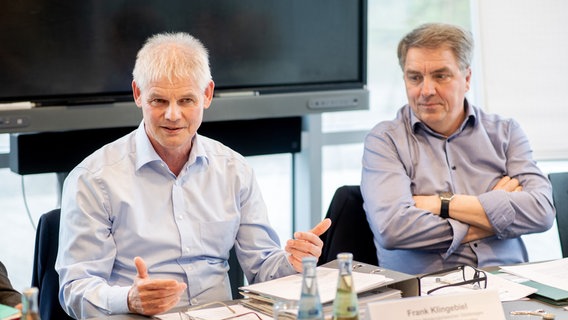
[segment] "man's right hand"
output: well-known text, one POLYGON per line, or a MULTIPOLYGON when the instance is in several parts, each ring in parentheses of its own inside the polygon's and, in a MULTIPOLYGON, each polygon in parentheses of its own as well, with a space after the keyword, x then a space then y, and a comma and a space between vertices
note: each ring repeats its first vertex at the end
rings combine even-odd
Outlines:
POLYGON ((494 187, 493 190, 503 190, 509 192, 515 192, 522 191, 522 187, 519 182, 518 179, 509 177, 510 176, 503 176, 497 183, 494 187))
MULTIPOLYGON (((522 191, 522 187, 518 179, 509 177, 510 176, 503 176, 497 183, 492 190, 503 190, 507 192, 517 192, 522 191)), ((494 235, 494 231, 491 229, 486 229, 480 228, 470 224, 468 231, 465 237, 462 241, 462 243, 466 243, 472 241, 479 240, 494 235)))
POLYGON ((131 288, 128 293, 128 307, 131 312, 146 315, 153 315, 165 312, 176 306, 180 299, 180 297, 187 287, 185 283, 182 283, 175 280, 165 279, 150 279, 147 272, 146 264, 142 258, 138 257, 133 259, 137 270, 137 275, 131 288))

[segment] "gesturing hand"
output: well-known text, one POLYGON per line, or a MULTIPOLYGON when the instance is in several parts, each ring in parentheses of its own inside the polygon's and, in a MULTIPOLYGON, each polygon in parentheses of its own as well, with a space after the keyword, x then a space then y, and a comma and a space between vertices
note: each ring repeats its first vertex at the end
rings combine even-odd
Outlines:
POLYGON ((131 288, 128 293, 128 307, 131 312, 146 315, 153 315, 167 311, 174 307, 179 301, 181 295, 187 287, 186 284, 170 279, 150 279, 147 270, 146 264, 142 258, 138 257, 133 259, 137 270, 137 275, 131 288))
POLYGON ((317 258, 321 255, 323 244, 319 236, 329 229, 331 225, 331 219, 326 218, 308 232, 294 232, 294 239, 287 240, 285 251, 289 253, 288 259, 289 261, 297 272, 302 272, 302 266, 301 262, 303 257, 308 256, 313 256, 317 258))

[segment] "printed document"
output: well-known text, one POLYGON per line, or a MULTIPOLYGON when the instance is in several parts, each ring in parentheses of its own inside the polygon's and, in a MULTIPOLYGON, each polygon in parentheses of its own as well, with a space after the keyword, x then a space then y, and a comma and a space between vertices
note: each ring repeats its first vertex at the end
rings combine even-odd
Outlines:
POLYGON ((568 291, 568 258, 538 263, 533 263, 510 266, 502 266, 501 270, 505 272, 513 274, 543 284, 563 290, 568 291))

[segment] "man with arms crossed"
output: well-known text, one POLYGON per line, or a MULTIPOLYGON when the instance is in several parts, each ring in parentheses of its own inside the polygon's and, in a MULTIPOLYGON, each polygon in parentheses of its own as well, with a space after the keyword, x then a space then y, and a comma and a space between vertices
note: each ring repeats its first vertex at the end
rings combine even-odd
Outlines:
POLYGON ((142 109, 143 120, 137 130, 99 149, 72 170, 65 181, 62 196, 60 244, 56 268, 60 276, 60 302, 71 316, 81 318, 129 312, 150 315, 166 312, 175 307, 232 299, 227 271, 230 248, 234 246, 239 262, 250 284, 301 272, 301 259, 307 255, 319 257, 323 245, 318 236, 330 226, 330 220, 324 220, 310 232, 297 232, 282 251, 277 235, 269 224, 265 205, 252 169, 242 156, 218 142, 197 134, 204 113, 211 104, 214 88, 206 49, 198 40, 185 33, 169 33, 152 36, 139 52, 133 72, 132 90, 136 105, 142 109))
POLYGON ((425 24, 412 31, 401 40, 398 47, 398 56, 403 75, 409 104, 399 110, 394 120, 382 122, 375 126, 365 139, 361 187, 365 208, 377 248, 379 264, 384 267, 412 274, 431 272, 465 264, 479 267, 526 262, 529 257, 520 235, 545 231, 551 227, 555 216, 550 183, 536 165, 528 139, 516 121, 487 113, 469 103, 465 96, 470 87, 473 41, 470 33, 458 27, 444 24, 425 24))

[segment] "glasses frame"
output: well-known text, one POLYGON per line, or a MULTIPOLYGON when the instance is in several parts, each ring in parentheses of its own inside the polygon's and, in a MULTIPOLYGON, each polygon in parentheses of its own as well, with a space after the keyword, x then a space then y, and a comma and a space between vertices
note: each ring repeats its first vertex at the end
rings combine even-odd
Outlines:
POLYGON ((222 307, 226 307, 231 313, 236 314, 237 312, 227 304, 225 302, 219 301, 215 301, 211 302, 195 306, 192 306, 187 308, 187 311, 192 311, 210 307, 214 305, 217 305, 222 307))
POLYGON ((253 315, 259 320, 263 320, 262 319, 257 313, 253 311, 249 311, 244 313, 231 316, 221 319, 222 320, 227 320, 239 318, 244 316, 253 315))
POLYGON ((418 277, 419 281, 419 289, 420 295, 422 295, 421 284, 421 280, 426 277, 432 277, 432 276, 449 274, 449 273, 457 271, 461 271, 462 275, 463 281, 459 282, 446 284, 435 288, 428 291, 426 294, 429 295, 434 292, 444 288, 460 286, 468 284, 473 284, 477 283, 480 289, 487 289, 487 276, 486 272, 475 267, 468 265, 461 265, 454 267, 445 269, 425 274, 418 277), (473 279, 466 279, 466 269, 470 267, 473 271, 473 279), (481 284, 483 281, 483 285, 481 284))
POLYGON ((207 308, 216 305, 227 308, 233 315, 226 317, 220 320, 227 320, 239 318, 245 316, 251 315, 255 316, 259 320, 263 320, 256 312, 252 311, 247 312, 239 314, 234 309, 230 307, 230 305, 224 302, 220 301, 215 301, 213 302, 207 303, 200 305, 189 307, 186 311, 182 312, 182 311, 178 312, 180 319, 185 320, 206 320, 199 317, 192 316, 187 313, 188 312, 201 309, 207 308))

